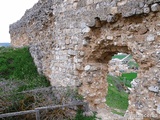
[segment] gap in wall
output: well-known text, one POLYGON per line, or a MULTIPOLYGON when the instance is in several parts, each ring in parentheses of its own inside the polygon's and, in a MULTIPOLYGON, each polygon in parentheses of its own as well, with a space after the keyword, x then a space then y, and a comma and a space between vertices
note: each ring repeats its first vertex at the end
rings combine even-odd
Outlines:
POLYGON ((117 53, 119 54, 115 54, 109 62, 108 65, 108 73, 107 77, 108 87, 108 93, 106 97, 106 103, 111 109, 113 113, 118 114, 124 116, 125 113, 128 107, 128 98, 130 91, 132 87, 132 81, 137 78, 138 66, 138 65, 134 59, 133 59, 132 55, 124 53, 117 53))

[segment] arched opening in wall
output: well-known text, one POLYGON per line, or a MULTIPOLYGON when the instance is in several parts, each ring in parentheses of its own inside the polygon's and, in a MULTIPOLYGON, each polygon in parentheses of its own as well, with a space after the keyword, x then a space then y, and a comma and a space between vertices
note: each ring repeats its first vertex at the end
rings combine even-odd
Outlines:
POLYGON ((133 58, 131 54, 122 53, 118 53, 118 54, 113 55, 111 60, 109 61, 108 66, 108 73, 107 77, 108 87, 108 92, 106 98, 106 103, 111 109, 113 113, 118 114, 123 116, 125 113, 128 107, 128 97, 130 93, 130 91, 134 84, 134 80, 136 80, 138 71, 138 67, 139 67, 137 63, 133 58))

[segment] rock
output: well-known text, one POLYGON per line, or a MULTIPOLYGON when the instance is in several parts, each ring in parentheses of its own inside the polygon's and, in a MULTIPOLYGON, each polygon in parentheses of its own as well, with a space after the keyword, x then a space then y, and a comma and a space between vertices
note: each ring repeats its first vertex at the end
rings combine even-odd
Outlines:
POLYGON ((138 15, 143 13, 143 9, 136 9, 136 15, 138 15))
POLYGON ((157 36, 160 36, 160 31, 158 31, 157 34, 157 36))
POLYGON ((99 69, 95 66, 92 66, 91 69, 91 71, 95 71, 99 69))
POLYGON ((76 54, 77 53, 73 50, 68 50, 68 54, 71 55, 75 56, 76 54))
POLYGON ((87 46, 88 45, 88 41, 84 40, 83 41, 83 46, 87 46))
POLYGON ((88 33, 90 30, 90 28, 86 26, 86 27, 82 29, 82 33, 88 33))
POLYGON ((79 80, 78 79, 75 83, 76 87, 80 87, 82 84, 83 83, 79 80))
POLYGON ((77 64, 76 67, 77 70, 83 70, 83 66, 79 64, 77 64))
POLYGON ((151 5, 151 10, 154 12, 156 12, 160 10, 160 5, 158 3, 154 3, 156 4, 151 5))
POLYGON ((136 9, 131 9, 133 10, 123 12, 122 15, 124 17, 128 17, 132 16, 136 14, 136 9))
POLYGON ((85 71, 89 71, 91 68, 91 66, 90 65, 86 65, 84 69, 85 71))
POLYGON ((107 22, 111 23, 116 22, 116 17, 113 15, 108 15, 107 18, 107 22))
POLYGON ((150 12, 150 8, 148 7, 144 7, 143 12, 147 14, 150 12))
POLYGON ((94 102, 96 104, 100 104, 101 103, 101 99, 95 99, 94 102))
POLYGON ((95 25, 95 21, 94 20, 92 20, 90 21, 86 24, 88 27, 93 27, 95 25))
POLYGON ((144 107, 142 102, 139 101, 135 103, 135 106, 139 109, 144 107))
POLYGON ((149 34, 146 39, 146 41, 151 42, 155 40, 155 35, 153 34, 149 34))
POLYGON ((121 0, 123 1, 119 0, 117 3, 118 6, 122 6, 126 4, 127 2, 127 0, 121 0))
POLYGON ((91 93, 93 94, 89 94, 89 97, 93 97, 96 96, 96 93, 91 93))
POLYGON ((147 27, 143 26, 142 26, 138 32, 140 35, 147 33, 148 29, 147 27))
POLYGON ((82 50, 79 54, 82 58, 85 54, 82 50))
POLYGON ((159 92, 159 87, 157 86, 151 86, 147 89, 149 89, 149 91, 157 93, 159 92))
POLYGON ((106 98, 104 98, 104 100, 103 98, 101 102, 104 103, 106 102, 106 98))
POLYGON ((140 8, 143 8, 145 4, 143 3, 145 2, 140 2, 139 5, 140 8))
POLYGON ((87 81, 88 84, 92 84, 93 82, 94 81, 90 78, 88 78, 87 81))
POLYGON ((114 37, 112 36, 107 36, 106 39, 109 40, 113 40, 114 37))
POLYGON ((159 114, 160 114, 160 104, 158 105, 157 106, 156 112, 159 114))
POLYGON ((66 39, 66 45, 70 44, 70 39, 66 39))
POLYGON ((117 8, 118 7, 111 7, 110 11, 112 15, 113 14, 114 15, 118 13, 117 8))

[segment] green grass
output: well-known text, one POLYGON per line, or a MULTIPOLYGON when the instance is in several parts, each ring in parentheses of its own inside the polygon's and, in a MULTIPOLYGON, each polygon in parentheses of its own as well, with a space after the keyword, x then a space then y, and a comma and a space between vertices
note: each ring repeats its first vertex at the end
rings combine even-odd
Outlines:
POLYGON ((115 59, 116 58, 121 60, 122 59, 128 55, 117 55, 117 54, 113 56, 112 59, 115 59))
POLYGON ((12 82, 17 82, 22 83, 16 89, 17 92, 20 92, 25 90, 29 90, 41 87, 46 87, 50 85, 48 80, 42 75, 39 75, 37 71, 37 69, 29 52, 29 48, 28 47, 20 48, 16 48, 18 49, 8 47, 8 48, 1 47, 0 50, 0 78, 3 78, 7 80, 5 81, 12 82))
POLYGON ((131 87, 131 81, 136 78, 137 78, 137 73, 132 72, 130 73, 122 73, 122 76, 119 77, 122 82, 128 87, 131 87))
POLYGON ((122 77, 124 77, 128 80, 132 80, 136 78, 137 77, 137 73, 133 72, 129 73, 124 73, 123 72, 122 77))
POLYGON ((107 79, 109 85, 108 88, 108 93, 106 99, 107 101, 106 102, 109 107, 118 109, 122 110, 126 110, 128 106, 128 94, 126 92, 122 91, 121 92, 119 91, 118 90, 116 86, 115 81, 112 80, 116 78, 112 76, 108 76, 107 79))
MULTIPOLYGON (((11 95, 8 99, 10 101, 14 101, 18 102, 17 104, 14 104, 8 107, 7 112, 16 111, 18 111, 20 106, 18 103, 19 103, 18 101, 26 100, 26 99, 25 95, 15 93, 20 92, 27 90, 29 90, 41 87, 46 87, 50 85, 48 80, 43 76, 38 74, 37 69, 29 52, 29 48, 25 47, 26 48, 18 48, 16 49, 8 47, 10 48, 8 48, 0 47, 0 82, 7 82, 8 88, 14 84, 16 86, 15 89, 12 89, 11 95)), ((80 110, 78 110, 76 115, 75 120, 96 120, 96 116, 95 114, 92 116, 86 117, 88 116, 83 116, 83 112, 80 110)), ((6 93, 3 93, 3 89, 0 88, 0 95, 4 95, 6 93)), ((82 96, 78 95, 77 98, 78 99, 82 99, 82 96)), ((67 93, 69 97, 70 93, 71 94, 69 90, 67 93)))
POLYGON ((108 89, 108 93, 106 97, 106 104, 111 108, 113 113, 118 114, 123 116, 124 115, 124 111, 126 111, 128 107, 128 94, 124 91, 119 91, 117 87, 115 86, 118 84, 123 84, 128 87, 131 87, 131 81, 135 78, 137 77, 137 73, 123 73, 122 76, 119 77, 107 75, 109 76, 107 76, 108 86, 109 84, 108 89), (118 111, 116 110, 117 108, 118 110, 118 111))
POLYGON ((82 110, 78 110, 76 116, 74 120, 96 120, 96 114, 95 114, 92 116, 83 116, 83 111, 82 110))
POLYGON ((133 67, 138 68, 139 67, 138 63, 131 61, 130 62, 129 60, 128 65, 131 69, 133 67))

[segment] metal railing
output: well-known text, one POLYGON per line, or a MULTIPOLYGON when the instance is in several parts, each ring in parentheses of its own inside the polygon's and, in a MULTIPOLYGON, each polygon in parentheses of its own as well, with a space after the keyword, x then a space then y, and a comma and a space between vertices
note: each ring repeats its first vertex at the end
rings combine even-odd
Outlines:
POLYGON ((26 91, 13 93, 12 91, 12 94, 1 94, 0 99, 0 119, 5 120, 23 120, 21 119, 28 120, 70 120, 74 119, 77 110, 80 108, 86 111, 88 111, 88 104, 82 101, 82 96, 78 95, 77 90, 73 87, 61 87, 63 86, 57 87, 52 87, 54 86, 51 87, 41 88, 33 90, 26 91))
MULTIPOLYGON (((80 102, 71 104, 60 105, 48 106, 35 108, 34 110, 21 111, 17 112, 2 114, 0 114, 0 118, 4 118, 4 119, 8 117, 18 116, 23 115, 30 114, 34 113, 35 115, 35 119, 37 120, 41 120, 41 116, 40 118, 41 114, 40 116, 40 111, 47 110, 53 110, 54 112, 54 109, 61 109, 68 108, 76 106, 84 106, 84 107, 87 112, 88 108, 88 104, 84 102, 80 102)), ((73 117, 75 116, 68 116, 67 120, 68 119, 75 119, 73 117)), ((54 120, 54 116, 50 119, 54 120)), ((57 120, 57 118, 55 119, 57 120)))

